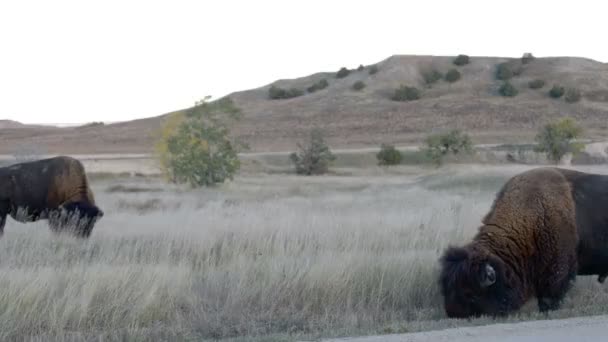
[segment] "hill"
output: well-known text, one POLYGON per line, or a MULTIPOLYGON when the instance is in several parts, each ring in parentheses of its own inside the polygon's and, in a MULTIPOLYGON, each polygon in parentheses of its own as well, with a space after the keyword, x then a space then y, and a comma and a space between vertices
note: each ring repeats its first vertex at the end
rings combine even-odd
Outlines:
MULTIPOLYGON (((360 71, 354 70, 346 77, 337 79, 335 71, 319 73, 296 79, 285 79, 254 89, 229 94, 244 111, 244 119, 234 128, 234 132, 248 142, 254 151, 280 151, 293 149, 298 141, 314 126, 320 126, 326 131, 329 143, 335 148, 378 146, 382 141, 400 144, 419 143, 427 133, 449 128, 460 128, 472 134, 476 143, 490 143, 531 141, 537 129, 549 120, 567 115, 575 118, 586 128, 588 137, 597 138, 605 137, 608 127, 608 65, 590 59, 569 57, 537 58, 523 65, 519 58, 471 57, 469 64, 458 67, 452 64, 453 56, 393 56, 376 64, 378 72, 372 75, 368 72, 369 66, 360 71), (498 90, 502 83, 495 78, 497 64, 508 61, 522 71, 510 81, 520 91, 516 97, 500 97, 498 90), (426 71, 434 69, 444 73, 456 67, 462 76, 459 81, 452 83, 441 80, 430 87, 426 87, 422 74, 426 71), (554 84, 577 88, 582 94, 581 100, 575 104, 549 97, 547 92, 554 84), (408 102, 397 102, 389 99, 400 85, 415 86, 421 90, 421 99, 408 102), (296 88, 304 91, 304 95, 292 99, 270 100, 267 95, 271 84, 285 89, 296 88), (328 81, 328 87, 308 94, 305 89, 323 79, 328 81), (546 82, 542 89, 530 89, 527 82, 540 78, 546 82), (367 86, 359 91, 352 90, 352 84, 360 80, 367 86)), ((6 153, 10 148, 25 142, 40 144, 50 152, 73 153, 139 153, 152 151, 155 136, 166 115, 145 119, 99 126, 52 129, 3 129, 0 153, 6 153)))

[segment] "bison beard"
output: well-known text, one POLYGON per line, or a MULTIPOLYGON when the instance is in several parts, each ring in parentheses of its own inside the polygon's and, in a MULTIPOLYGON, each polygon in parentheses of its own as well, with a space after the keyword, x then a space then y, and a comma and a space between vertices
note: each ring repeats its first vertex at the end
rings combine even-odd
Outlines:
POLYGON ((537 297, 539 310, 543 312, 559 308, 561 302, 573 283, 577 275, 598 275, 598 281, 603 282, 608 274, 608 212, 604 207, 608 201, 608 176, 590 174, 555 168, 538 168, 518 175, 510 179, 498 193, 490 211, 482 220, 482 225, 472 241, 463 247, 448 247, 439 261, 441 268, 439 283, 446 313, 450 317, 462 318, 483 315, 504 315, 519 309, 532 297, 537 297))
POLYGON ((0 168, 0 236, 3 232, 7 215, 20 222, 30 222, 48 218, 50 228, 54 232, 69 232, 79 237, 89 237, 95 224, 104 214, 102 210, 97 207, 82 164, 75 159, 68 157, 57 157, 13 165, 9 167, 0 168))

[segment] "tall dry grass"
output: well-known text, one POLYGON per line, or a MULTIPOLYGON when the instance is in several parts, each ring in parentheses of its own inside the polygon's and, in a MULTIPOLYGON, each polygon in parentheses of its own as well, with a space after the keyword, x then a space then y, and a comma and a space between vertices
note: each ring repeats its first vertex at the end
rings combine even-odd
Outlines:
MULTIPOLYGON (((475 323, 445 321, 436 284, 438 256, 448 243, 462 243, 474 234, 480 219, 489 208, 495 191, 515 170, 465 168, 419 177, 392 174, 383 176, 302 178, 293 176, 262 176, 240 177, 236 182, 217 189, 187 191, 165 186, 163 191, 145 191, 146 187, 158 189, 159 185, 142 180, 135 184, 106 180, 93 183, 97 198, 107 215, 96 227, 90 240, 85 242, 51 235, 44 223, 23 225, 10 221, 0 245, 0 340, 21 340, 27 337, 42 340, 154 340, 247 339, 252 338, 286 340, 315 337, 415 330, 475 323), (126 188, 136 187, 142 191, 118 191, 121 184, 126 188)), ((607 312, 608 293, 593 279, 582 279, 568 298, 561 315, 607 312)))

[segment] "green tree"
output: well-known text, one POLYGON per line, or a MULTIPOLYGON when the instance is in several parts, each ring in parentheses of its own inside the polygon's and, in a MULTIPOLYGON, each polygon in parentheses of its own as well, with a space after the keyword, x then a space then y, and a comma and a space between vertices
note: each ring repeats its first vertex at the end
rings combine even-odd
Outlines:
POLYGON ((369 67, 368 71, 369 75, 373 75, 376 74, 379 70, 378 66, 377 65, 373 65, 369 67))
POLYGON ((317 175, 326 173, 329 169, 330 164, 337 158, 335 156, 330 150, 324 139, 323 133, 320 129, 316 128, 311 131, 308 142, 304 145, 298 144, 299 152, 292 153, 289 157, 295 167, 297 174, 308 175, 317 175))
POLYGON ((496 70, 496 79, 505 81, 511 79, 514 75, 514 73, 511 66, 508 62, 505 62, 498 64, 496 70))
POLYGON ((343 78, 347 77, 350 73, 351 71, 345 67, 342 67, 336 74, 336 78, 343 78))
POLYGON ((441 165, 445 157, 450 154, 454 155, 463 154, 469 154, 473 152, 472 142, 469 136, 459 130, 452 130, 446 133, 431 135, 427 137, 426 142, 425 152, 430 159, 434 161, 437 165, 441 165))
POLYGON ((448 82, 452 83, 456 82, 461 79, 461 74, 458 70, 454 69, 450 69, 445 75, 445 80, 448 82))
POLYGON ((398 150, 392 145, 382 144, 380 150, 376 155, 378 161, 378 165, 384 166, 397 165, 401 163, 402 157, 402 153, 398 150))
POLYGON ((402 85, 400 88, 396 89, 392 97, 390 98, 394 101, 409 101, 416 100, 420 98, 420 91, 416 88, 402 85))
POLYGON ((426 85, 430 86, 443 78, 443 74, 435 69, 431 69, 433 70, 427 70, 422 72, 422 76, 426 85))
POLYGON ((554 85, 550 90, 549 92, 549 96, 556 99, 561 97, 563 96, 565 92, 565 88, 562 86, 558 85, 554 85))
POLYGON ((157 144, 157 153, 163 172, 170 181, 177 183, 186 183, 193 187, 208 186, 223 182, 227 179, 231 180, 240 167, 237 151, 238 147, 246 147, 230 137, 229 124, 241 118, 241 111, 228 96, 224 98, 208 103, 208 96, 204 100, 197 102, 195 106, 185 111, 174 114, 164 123, 160 139, 157 144))
POLYGON ((564 118, 546 125, 539 131, 535 138, 537 145, 535 151, 546 154, 547 158, 551 161, 557 163, 568 153, 578 153, 583 148, 583 144, 576 142, 583 132, 581 127, 571 118, 564 118))
POLYGON ((459 54, 453 61, 453 65, 454 64, 458 66, 462 66, 470 63, 470 59, 468 55, 459 54))
POLYGON ((274 100, 294 98, 303 95, 302 91, 296 88, 285 89, 272 85, 269 89, 268 94, 269 98, 274 100))
POLYGON ((503 96, 508 97, 513 97, 517 95, 518 94, 518 90, 511 83, 507 81, 505 81, 501 86, 499 89, 499 93, 503 96))
POLYGON ((307 91, 310 93, 316 92, 316 91, 324 89, 329 85, 328 81, 326 79, 322 79, 315 83, 311 86, 307 88, 307 91))
POLYGON ((364 82, 362 81, 357 81, 352 85, 352 89, 356 91, 359 91, 365 88, 366 86, 364 82))
POLYGON ((539 89, 545 86, 545 81, 541 79, 533 79, 535 80, 531 80, 528 84, 529 88, 534 89, 539 89))

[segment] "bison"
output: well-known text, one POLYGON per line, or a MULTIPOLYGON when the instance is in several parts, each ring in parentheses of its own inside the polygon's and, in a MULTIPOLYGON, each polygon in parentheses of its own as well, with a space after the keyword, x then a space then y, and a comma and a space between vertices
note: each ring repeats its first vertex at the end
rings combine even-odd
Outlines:
POLYGON ((51 230, 55 232, 70 231, 79 237, 89 237, 94 225, 104 214, 102 210, 96 206, 93 194, 89 186, 83 165, 76 159, 64 156, 57 157, 22 163, 0 168, 0 237, 3 233, 6 220, 8 214, 17 221, 25 223, 43 219, 47 219, 51 230))
POLYGON ((578 275, 598 275, 598 282, 604 282, 608 272, 608 176, 550 167, 543 167, 524 172, 511 178, 497 194, 490 210, 482 220, 482 224, 471 242, 462 247, 449 246, 440 259, 439 284, 447 317, 465 318, 483 315, 502 316, 517 310, 533 297, 537 298, 539 311, 545 312, 559 308, 562 300, 578 275))

